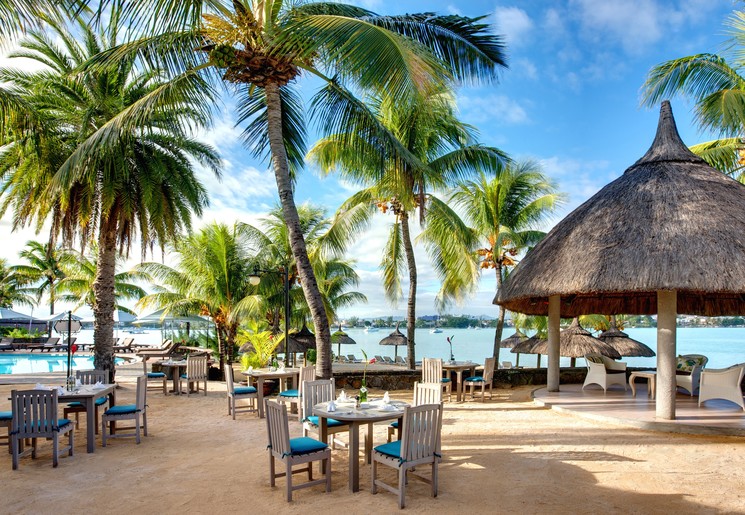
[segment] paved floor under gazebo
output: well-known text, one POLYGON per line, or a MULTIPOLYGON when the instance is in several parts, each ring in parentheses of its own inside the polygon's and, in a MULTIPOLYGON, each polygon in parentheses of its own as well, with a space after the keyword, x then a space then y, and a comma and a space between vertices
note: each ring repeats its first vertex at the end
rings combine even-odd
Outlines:
POLYGON ((648 430, 694 434, 745 436, 745 411, 734 404, 721 400, 708 400, 699 408, 697 396, 692 397, 678 392, 676 399, 676 420, 655 420, 655 402, 647 397, 647 385, 636 383, 637 396, 633 397, 630 389, 625 392, 619 388, 613 387, 605 393, 601 389, 591 386, 583 391, 581 384, 561 385, 561 392, 548 392, 545 387, 532 392, 537 404, 580 417, 648 430))

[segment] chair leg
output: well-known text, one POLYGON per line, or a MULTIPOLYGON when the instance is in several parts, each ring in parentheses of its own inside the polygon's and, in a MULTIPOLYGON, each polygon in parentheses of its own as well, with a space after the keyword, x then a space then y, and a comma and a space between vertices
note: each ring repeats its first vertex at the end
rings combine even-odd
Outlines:
POLYGON ((323 461, 325 461, 326 473, 326 491, 328 494, 331 490, 331 462, 330 455, 323 461))
POLYGON ((234 421, 236 419, 235 406, 235 398, 233 397, 231 397, 232 411, 232 417, 234 421))
POLYGON ((52 438, 53 452, 53 468, 56 468, 58 465, 58 461, 59 455, 58 457, 59 447, 59 433, 55 433, 54 437, 52 438))
POLYGON ((15 435, 11 435, 11 441, 12 467, 13 471, 18 469, 19 456, 19 439, 15 435))
POLYGON ((136 427, 135 428, 135 439, 137 444, 141 443, 140 442, 140 419, 139 415, 136 415, 135 420, 136 427))
POLYGON ((147 414, 146 410, 142 412, 143 424, 143 434, 144 436, 148 436, 147 425, 147 414))
POLYGON ((405 507, 405 491, 407 475, 405 469, 399 468, 399 479, 398 483, 399 495, 399 508, 402 509, 405 507))
POLYGON ((376 479, 377 475, 377 462, 373 457, 372 464, 372 468, 371 472, 372 482, 371 493, 376 495, 377 491, 376 479))
POLYGON ((437 497, 438 493, 438 470, 437 461, 435 460, 432 464, 431 491, 432 497, 437 497))
POLYGON ((481 401, 482 403, 485 402, 485 383, 482 383, 481 388, 481 401))
POLYGON ((287 501, 290 502, 292 501, 292 467, 289 461, 287 461, 286 464, 287 491, 287 501))
POLYGON ((165 376, 163 379, 163 390, 164 396, 167 396, 168 394, 167 383, 167 379, 165 376))
POLYGON ((106 447, 106 436, 107 438, 106 423, 104 417, 102 417, 101 420, 101 429, 102 447, 106 447))

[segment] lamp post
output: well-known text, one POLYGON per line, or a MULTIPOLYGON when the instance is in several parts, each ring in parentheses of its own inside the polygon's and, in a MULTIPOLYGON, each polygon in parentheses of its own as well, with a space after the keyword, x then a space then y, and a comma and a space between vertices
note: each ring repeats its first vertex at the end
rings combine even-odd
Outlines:
POLYGON ((256 266, 254 268, 253 274, 249 274, 249 283, 255 286, 259 285, 261 280, 261 275, 273 273, 274 274, 281 274, 283 278, 284 308, 285 327, 284 328, 284 338, 287 361, 287 366, 292 366, 291 355, 289 352, 289 335, 290 313, 290 305, 289 292, 290 288, 289 283, 289 267, 284 264, 280 270, 263 270, 256 266))

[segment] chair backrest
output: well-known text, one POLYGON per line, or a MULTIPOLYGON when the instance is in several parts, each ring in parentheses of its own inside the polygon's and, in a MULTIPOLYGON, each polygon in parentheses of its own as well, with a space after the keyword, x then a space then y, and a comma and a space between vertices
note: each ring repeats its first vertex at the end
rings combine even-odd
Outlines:
POLYGON ((418 406, 428 404, 438 404, 442 402, 442 388, 440 384, 432 383, 421 383, 415 382, 414 388, 413 406, 418 406))
POLYGON ((224 372, 226 381, 227 389, 229 393, 234 393, 234 388, 233 369, 231 365, 226 363, 224 366, 224 372))
POLYGON ((146 407, 147 375, 137 376, 136 397, 136 408, 140 411, 144 411, 146 407))
POLYGON ((356 358, 354 354, 348 354, 347 357, 350 362, 356 362, 356 358))
POLYGON ((442 360, 438 358, 423 358, 422 375, 422 383, 441 383, 442 377, 442 360))
POLYGON ((302 397, 303 411, 302 415, 304 420, 312 415, 313 406, 319 403, 331 401, 335 398, 335 386, 333 378, 326 380, 320 380, 306 381, 302 383, 302 397))
POLYGON ((604 360, 602 355, 594 353, 589 353, 584 355, 588 369, 588 370, 594 366, 601 366, 605 368, 604 360))
POLYGON ((60 338, 58 337, 51 337, 46 340, 45 345, 57 345, 59 342, 60 338))
POLYGON ((73 345, 77 341, 77 337, 71 337, 68 341, 66 338, 63 344, 64 345, 69 346, 73 345))
POLYGON ((76 370, 75 374, 77 379, 79 379, 82 384, 87 385, 92 385, 98 382, 105 384, 108 382, 108 375, 107 371, 103 370, 93 369, 95 370, 76 370))
POLYGON ((298 391, 302 393, 303 384, 308 381, 313 381, 316 377, 315 370, 315 366, 304 366, 300 368, 299 377, 299 382, 298 391))
POLYGON ((679 372, 686 372, 690 373, 694 371, 694 369, 698 367, 700 369, 704 368, 708 362, 708 358, 706 356, 697 354, 689 354, 685 355, 681 355, 676 357, 676 370, 679 372))
POLYGON ((124 338, 122 344, 123 347, 127 347, 131 346, 134 341, 134 338, 130 337, 128 338, 124 338))
POLYGON ((203 380, 207 378, 208 358, 206 355, 195 356, 189 355, 187 358, 186 374, 189 380, 203 380))
POLYGON ((411 462, 434 456, 438 449, 442 422, 442 403, 438 404, 428 404, 406 408, 403 417, 403 426, 401 442, 401 452, 400 457, 407 462, 411 462))
POLYGON ((11 434, 17 434, 21 437, 27 438, 36 437, 51 437, 58 429, 58 395, 57 390, 12 390, 11 395, 12 412, 11 429, 11 434))
POLYGON ((287 410, 285 404, 267 399, 265 401, 265 414, 267 425, 268 447, 273 454, 280 457, 284 457, 290 455, 289 428, 287 410))
POLYGON ((490 383, 493 379, 494 372, 495 368, 496 359, 494 357, 490 357, 485 359, 484 370, 483 377, 485 382, 490 383))
POLYGON ((396 364, 405 364, 405 362, 401 356, 396 356, 394 361, 395 361, 396 364))

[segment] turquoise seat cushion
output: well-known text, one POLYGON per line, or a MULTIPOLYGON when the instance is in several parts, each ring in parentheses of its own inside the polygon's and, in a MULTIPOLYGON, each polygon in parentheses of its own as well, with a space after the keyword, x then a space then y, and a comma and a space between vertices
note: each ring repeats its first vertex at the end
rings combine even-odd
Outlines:
POLYGON ((395 441, 378 446, 373 449, 377 452, 391 457, 400 459, 401 445, 401 440, 395 441))
POLYGON ((290 389, 288 390, 283 391, 278 395, 281 397, 299 397, 299 391, 296 389, 290 389))
POLYGON ((446 383, 451 382, 451 379, 449 378, 444 378, 440 381, 443 383, 446 383))
POLYGON ((105 411, 105 414, 110 415, 115 415, 130 414, 135 413, 139 411, 135 404, 129 404, 127 405, 117 405, 110 408, 105 411))
MULTIPOLYGON (((345 425, 343 422, 338 421, 334 419, 329 418, 327 421, 327 427, 337 427, 345 425)), ((306 418, 307 421, 316 426, 320 425, 319 424, 319 417, 315 416, 310 416, 306 418)))
POLYGON ((183 379, 188 379, 188 377, 186 373, 182 374, 181 374, 180 378, 183 379))
POLYGON ((0 411, 0 421, 12 420, 12 411, 0 411))
POLYGON ((399 421, 395 421, 390 424, 390 427, 397 428, 399 427, 399 421))
MULTIPOLYGON (((67 404, 68 409, 69 408, 85 408, 84 404, 78 401, 72 401, 67 404)), ((96 406, 100 406, 106 403, 109 397, 105 396, 104 396, 97 399, 96 398, 95 404, 96 406)))
POLYGON ((470 377, 465 379, 466 382, 482 382, 484 381, 483 377, 479 376, 473 376, 475 377, 470 377))
POLYGON ((165 378, 166 376, 167 375, 163 372, 149 372, 147 375, 148 378, 165 378))
POLYGON ((290 451, 292 455, 299 455, 308 454, 324 450, 328 448, 328 445, 318 440, 308 437, 298 437, 290 439, 290 451))
POLYGON ((238 395, 245 394, 250 394, 257 393, 257 389, 254 387, 250 386, 246 386, 244 387, 235 387, 234 389, 234 393, 238 395))
MULTIPOLYGON (((58 430, 62 429, 69 424, 71 424, 71 420, 64 418, 60 419, 58 419, 57 422, 56 429, 58 430)), ((40 429, 42 426, 41 421, 39 421, 33 425, 40 429)), ((25 425, 24 428, 26 427, 25 425)))

